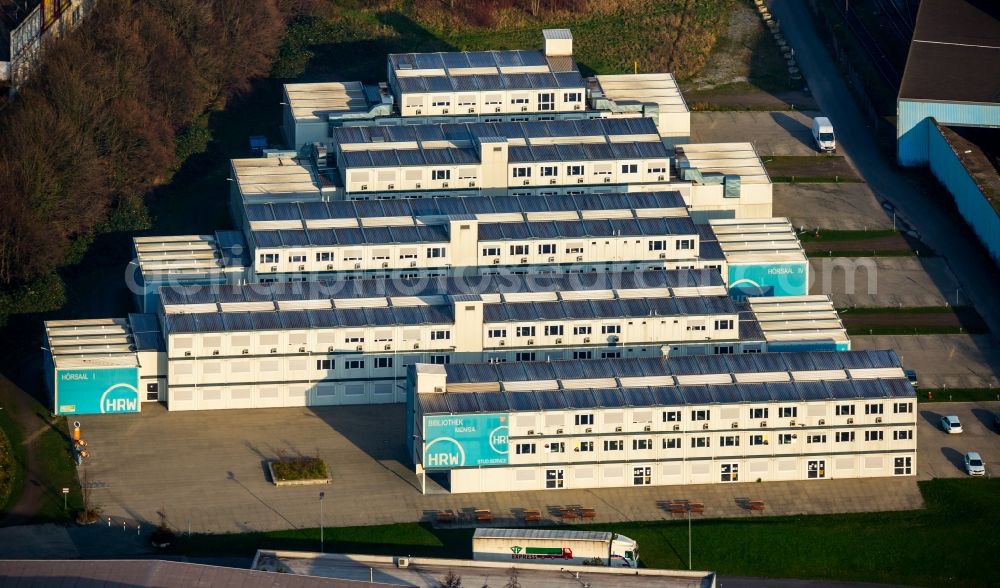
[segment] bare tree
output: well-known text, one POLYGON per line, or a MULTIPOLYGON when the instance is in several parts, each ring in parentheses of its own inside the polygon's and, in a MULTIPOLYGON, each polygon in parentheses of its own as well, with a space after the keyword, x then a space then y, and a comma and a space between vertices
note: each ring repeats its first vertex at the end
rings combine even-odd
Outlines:
POLYGON ((518 578, 518 571, 515 567, 511 567, 509 573, 507 582, 504 586, 504 588, 521 588, 518 578))
POLYGON ((444 577, 438 584, 439 588, 462 588, 462 582, 461 577, 455 574, 452 570, 448 570, 447 574, 444 577))

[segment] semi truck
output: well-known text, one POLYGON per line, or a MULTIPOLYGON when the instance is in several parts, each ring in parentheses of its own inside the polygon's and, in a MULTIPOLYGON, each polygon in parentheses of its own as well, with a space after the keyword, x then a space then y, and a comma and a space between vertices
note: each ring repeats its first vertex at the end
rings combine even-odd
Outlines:
POLYGON ((637 542, 622 535, 610 532, 522 529, 478 528, 473 535, 473 560, 524 563, 548 563, 564 565, 592 565, 637 568, 639 559, 637 542))

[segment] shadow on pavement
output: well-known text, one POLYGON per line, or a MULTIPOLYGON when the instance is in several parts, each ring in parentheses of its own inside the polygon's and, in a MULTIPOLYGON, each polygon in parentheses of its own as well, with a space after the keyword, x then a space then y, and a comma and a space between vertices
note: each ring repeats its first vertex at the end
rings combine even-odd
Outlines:
POLYGON ((964 459, 964 455, 957 450, 949 447, 945 447, 941 449, 942 455, 954 466, 960 471, 965 472, 964 459))
POLYGON ((775 122, 782 128, 788 132, 790 136, 794 137, 798 142, 811 149, 815 149, 811 136, 811 129, 807 126, 795 118, 783 112, 771 112, 770 115, 775 122))
POLYGON ((982 408, 976 408, 971 411, 974 417, 989 431, 998 431, 997 423, 997 419, 1000 418, 1000 413, 996 413, 990 410, 982 408))
POLYGON ((940 420, 942 415, 936 412, 928 410, 921 410, 920 415, 930 424, 936 428, 940 428, 940 420))

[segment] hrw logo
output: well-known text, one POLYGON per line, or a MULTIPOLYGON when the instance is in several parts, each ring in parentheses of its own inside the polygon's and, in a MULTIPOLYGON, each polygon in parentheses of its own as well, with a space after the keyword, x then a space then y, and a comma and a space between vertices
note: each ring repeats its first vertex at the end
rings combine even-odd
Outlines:
POLYGON ((139 402, 138 391, 132 386, 125 384, 118 384, 106 390, 100 400, 100 412, 103 414, 138 412, 139 408, 139 402))
POLYGON ((490 432, 488 444, 494 453, 502 455, 506 455, 508 451, 508 427, 505 425, 501 425, 490 432))
POLYGON ((513 546, 512 545, 511 550, 515 555, 520 553, 524 549, 520 546, 513 546))

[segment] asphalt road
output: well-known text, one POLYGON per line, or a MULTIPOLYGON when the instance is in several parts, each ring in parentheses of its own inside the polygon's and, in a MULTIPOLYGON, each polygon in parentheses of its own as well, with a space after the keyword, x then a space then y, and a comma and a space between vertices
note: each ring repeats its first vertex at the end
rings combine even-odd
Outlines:
MULTIPOLYGON (((962 288, 961 297, 970 299, 995 334, 1000 332, 1000 291, 995 286, 1000 283, 1000 272, 980 247, 975 237, 936 196, 922 185, 920 176, 904 172, 879 149, 874 135, 851 92, 819 37, 806 2, 799 0, 769 0, 770 7, 780 23, 787 40, 794 49, 809 87, 823 114, 831 119, 837 134, 839 152, 844 153, 875 194, 878 200, 891 203, 899 215, 920 234, 921 239, 947 260, 962 288)), ((947 293, 951 299, 955 293, 947 293)))

